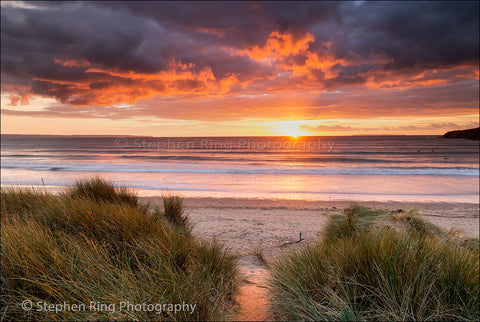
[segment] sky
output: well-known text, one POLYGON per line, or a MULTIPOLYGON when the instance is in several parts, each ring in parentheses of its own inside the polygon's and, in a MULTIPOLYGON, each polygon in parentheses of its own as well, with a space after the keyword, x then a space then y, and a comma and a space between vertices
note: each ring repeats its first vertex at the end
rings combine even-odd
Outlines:
POLYGON ((331 135, 440 134, 450 130, 477 127, 479 123, 479 2, 381 2, 359 1, 337 2, 182 2, 25 2, 1 1, 1 132, 5 134, 127 135, 177 136, 331 135))

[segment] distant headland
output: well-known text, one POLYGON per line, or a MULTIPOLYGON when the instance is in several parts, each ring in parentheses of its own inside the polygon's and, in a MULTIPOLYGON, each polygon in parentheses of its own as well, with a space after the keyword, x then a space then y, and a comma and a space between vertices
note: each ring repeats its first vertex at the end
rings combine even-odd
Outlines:
POLYGON ((458 130, 450 131, 446 133, 441 137, 443 138, 461 138, 475 140, 480 140, 480 126, 476 128, 463 130, 458 130))

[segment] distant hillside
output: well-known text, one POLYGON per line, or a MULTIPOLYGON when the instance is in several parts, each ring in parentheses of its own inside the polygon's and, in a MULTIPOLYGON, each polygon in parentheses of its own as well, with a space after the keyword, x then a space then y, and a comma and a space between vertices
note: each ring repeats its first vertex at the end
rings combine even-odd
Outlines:
POLYGON ((462 130, 449 131, 442 136, 442 138, 460 138, 476 140, 480 140, 480 127, 477 127, 477 128, 462 130))

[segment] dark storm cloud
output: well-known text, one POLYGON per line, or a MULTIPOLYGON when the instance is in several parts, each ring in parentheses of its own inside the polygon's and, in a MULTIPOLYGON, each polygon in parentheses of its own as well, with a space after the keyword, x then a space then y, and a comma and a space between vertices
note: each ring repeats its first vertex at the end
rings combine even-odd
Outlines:
POLYGON ((325 21, 338 16, 337 9, 342 5, 338 2, 302 2, 252 2, 235 1, 209 3, 200 1, 186 2, 142 2, 105 2, 98 4, 111 8, 125 5, 133 13, 138 16, 152 18, 160 24, 169 27, 190 30, 198 30, 207 28, 216 29, 225 34, 217 36, 229 45, 243 47, 263 44, 272 30, 278 30, 282 32, 288 30, 304 32, 312 25, 319 21, 325 21))
MULTIPOLYGON (((39 61, 32 61, 31 55, 35 55, 38 60, 44 60, 44 64, 52 63, 53 58, 72 58, 83 59, 100 67, 112 68, 129 69, 141 72, 154 72, 164 68, 166 63, 162 58, 162 42, 158 41, 153 45, 146 40, 155 38, 159 39, 166 38, 166 32, 157 25, 146 22, 124 10, 109 10, 94 7, 87 3, 76 3, 74 4, 53 5, 36 9, 11 8, 7 7, 2 9, 2 43, 7 49, 7 53, 11 53, 7 59, 11 56, 20 57, 23 63, 30 65, 38 65, 39 61)), ((6 61, 4 65, 9 65, 12 61, 6 61)), ((2 63, 4 58, 2 54, 2 63)))
POLYGON ((134 104, 137 100, 157 96, 202 98, 218 95, 250 95, 268 92, 295 91, 307 88, 331 91, 344 87, 358 90, 359 86, 391 88, 453 84, 452 78, 478 79, 478 6, 477 2, 348 2, 60 2, 2 3, 1 19, 2 63, 2 91, 11 94, 12 104, 27 100, 32 95, 51 97, 67 104, 101 106, 125 102, 134 104))
MULTIPOLYGON (((478 2, 440 2, 370 2, 357 5, 350 3, 342 7, 342 11, 340 24, 342 28, 337 28, 334 36, 342 40, 334 42, 334 48, 337 56, 354 58, 358 55, 364 59, 376 55, 383 55, 391 61, 384 67, 390 69, 413 68, 439 68, 459 64, 478 64, 478 34, 479 30, 478 9, 478 2)), ((318 28, 322 30, 321 22, 318 28)))

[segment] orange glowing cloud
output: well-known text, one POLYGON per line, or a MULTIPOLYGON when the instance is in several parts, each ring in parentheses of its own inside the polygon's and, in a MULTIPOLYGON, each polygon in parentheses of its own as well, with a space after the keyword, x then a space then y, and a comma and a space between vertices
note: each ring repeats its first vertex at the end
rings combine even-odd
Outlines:
POLYGON ((309 32, 300 36, 289 33, 280 33, 277 31, 272 31, 265 45, 263 46, 255 46, 244 51, 250 58, 260 62, 276 66, 277 73, 286 72, 291 72, 293 77, 306 76, 309 81, 314 81, 318 84, 318 73, 320 72, 325 79, 331 79, 337 76, 338 73, 331 68, 338 64, 348 65, 348 62, 343 59, 336 59, 332 53, 328 51, 332 43, 331 41, 324 42, 323 46, 326 50, 321 55, 310 49, 310 44, 315 41, 315 36, 309 32), (300 62, 294 61, 296 56, 300 62))
MULTIPOLYGON (((82 66, 87 67, 84 72, 85 78, 76 80, 71 80, 48 78, 33 78, 37 83, 49 88, 45 94, 58 97, 60 101, 78 105, 113 105, 122 103, 133 104, 140 99, 150 98, 158 95, 167 96, 216 97, 227 94, 232 87, 242 85, 235 74, 229 74, 222 78, 217 80, 209 66, 198 70, 193 63, 186 64, 173 61, 169 69, 152 74, 129 71, 125 72, 91 67, 89 62, 80 62, 55 60, 56 64, 69 67, 76 66, 82 66), (61 96, 62 89, 70 94, 64 100, 61 96)), ((13 96, 9 98, 16 104, 20 99, 13 96)))
POLYGON ((303 36, 296 39, 291 33, 284 33, 282 34, 277 31, 272 31, 265 45, 261 47, 259 46, 253 46, 251 49, 247 49, 245 52, 249 57, 258 61, 263 61, 267 58, 278 59, 283 57, 295 55, 304 53, 308 48, 310 43, 314 41, 315 37, 311 33, 307 33, 303 36))
POLYGON ((81 67, 90 66, 90 63, 87 61, 83 59, 79 60, 71 59, 61 60, 63 59, 54 58, 53 61, 57 64, 59 64, 65 67, 81 67))
POLYGON ((23 105, 28 105, 33 95, 31 94, 25 94, 20 96, 18 95, 8 95, 7 97, 10 101, 10 105, 13 106, 17 106, 18 102, 19 103, 23 105))

